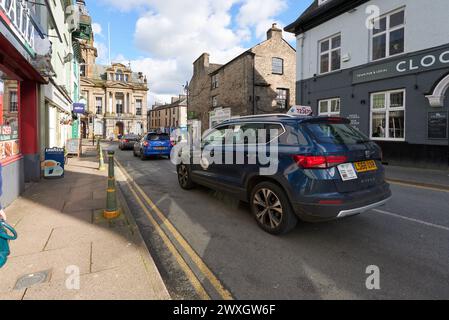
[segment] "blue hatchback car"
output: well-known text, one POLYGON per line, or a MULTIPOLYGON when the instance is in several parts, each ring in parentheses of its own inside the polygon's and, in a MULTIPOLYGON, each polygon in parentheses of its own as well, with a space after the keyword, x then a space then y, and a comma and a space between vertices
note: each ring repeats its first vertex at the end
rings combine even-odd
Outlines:
POLYGON ((136 157, 140 156, 141 159, 144 160, 151 156, 165 156, 170 158, 170 156, 173 145, 170 139, 170 135, 164 133, 150 132, 143 137, 141 141, 136 142, 134 146, 133 152, 136 157))
POLYGON ((358 130, 352 127, 348 119, 329 117, 311 117, 303 118, 286 115, 266 115, 240 118, 222 123, 206 133, 201 144, 200 163, 194 161, 196 149, 186 155, 178 154, 184 159, 177 166, 179 184, 184 189, 190 189, 198 184, 231 194, 238 199, 249 203, 253 214, 260 227, 267 232, 276 235, 287 233, 296 226, 298 219, 309 222, 318 222, 338 219, 363 213, 385 204, 392 195, 388 184, 385 180, 381 148, 358 130), (271 166, 275 168, 268 175, 262 172, 271 166), (237 159, 243 159, 245 164, 238 164, 237 159), (267 134, 260 135, 261 129, 265 129, 267 134), (276 149, 270 149, 274 141, 276 149), (256 132, 257 137, 250 137, 256 132))

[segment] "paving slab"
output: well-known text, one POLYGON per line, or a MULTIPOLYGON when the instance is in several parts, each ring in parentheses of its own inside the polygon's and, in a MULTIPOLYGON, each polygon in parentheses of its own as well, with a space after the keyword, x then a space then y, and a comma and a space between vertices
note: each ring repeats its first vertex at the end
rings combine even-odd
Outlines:
POLYGON ((45 180, 31 185, 22 196, 6 209, 9 222, 14 225, 19 234, 19 239, 10 243, 12 253, 7 263, 0 271, 0 300, 49 299, 170 299, 169 295, 155 264, 128 210, 115 220, 106 220, 101 216, 106 202, 107 172, 98 171, 95 150, 91 150, 88 157, 69 160, 64 179, 54 180, 45 180), (45 283, 33 285, 26 289, 14 290, 17 280, 21 277, 41 272, 49 270, 49 277, 45 283), (68 268, 73 267, 79 272, 81 287, 76 291, 66 285, 71 275, 68 268))

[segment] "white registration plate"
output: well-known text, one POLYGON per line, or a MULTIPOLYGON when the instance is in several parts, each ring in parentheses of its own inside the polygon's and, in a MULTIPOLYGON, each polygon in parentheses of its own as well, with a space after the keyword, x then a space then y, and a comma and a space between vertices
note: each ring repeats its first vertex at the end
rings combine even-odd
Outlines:
POLYGON ((358 179, 357 173, 353 165, 354 164, 349 163, 347 164, 342 164, 338 166, 338 170, 343 181, 347 181, 354 180, 358 179))

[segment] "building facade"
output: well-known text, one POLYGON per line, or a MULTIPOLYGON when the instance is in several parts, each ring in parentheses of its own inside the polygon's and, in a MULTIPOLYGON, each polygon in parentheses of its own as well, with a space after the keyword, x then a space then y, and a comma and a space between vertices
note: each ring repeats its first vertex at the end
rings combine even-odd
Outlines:
MULTIPOLYGON (((52 74, 49 78, 49 83, 42 87, 45 102, 42 110, 41 125, 43 133, 41 147, 42 153, 46 147, 57 147, 61 148, 65 146, 68 139, 72 139, 73 133, 72 126, 73 122, 72 115, 72 107, 79 97, 79 67, 78 63, 80 58, 79 53, 74 48, 72 33, 78 29, 78 17, 73 21, 67 20, 77 14, 76 10, 77 6, 70 0, 48 2, 48 17, 46 27, 49 35, 52 39, 52 53, 51 58, 52 74)), ((83 5, 84 1, 78 1, 83 5)))
POLYGON ((154 131, 159 130, 170 134, 173 130, 178 129, 187 128, 187 95, 180 95, 177 97, 172 97, 170 104, 155 106, 150 110, 148 112, 149 117, 148 120, 148 127, 149 131, 154 131))
POLYGON ((51 66, 48 61, 50 43, 46 35, 48 31, 40 27, 41 23, 46 21, 48 8, 46 4, 33 3, 22 1, 0 1, 0 168, 0 176, 3 186, 3 194, 0 199, 1 205, 5 207, 21 194, 25 186, 25 182, 40 180, 40 139, 39 116, 41 96, 41 85, 46 84, 51 66), (31 23, 31 19, 35 22, 40 22, 35 24, 31 23), (24 24, 30 27, 24 29, 24 24))
POLYGON ((246 51, 225 65, 211 64, 209 54, 205 53, 194 62, 194 71, 189 87, 189 101, 188 105, 189 119, 196 119, 201 120, 203 130, 207 128, 229 118, 233 117, 257 114, 281 112, 287 112, 290 106, 294 104, 296 87, 295 86, 296 52, 283 38, 282 31, 275 24, 267 31, 267 40, 246 51))
POLYGON ((317 0, 294 22, 285 29, 296 34, 297 40, 297 104, 312 106, 316 114, 341 116, 351 119, 352 123, 382 147, 384 152, 384 159, 391 164, 407 164, 434 167, 448 167, 448 119, 449 97, 446 91, 449 86, 449 40, 446 35, 449 25, 446 15, 449 10, 449 3, 444 0, 436 0, 427 2, 407 0, 355 0, 351 1, 333 0, 317 0))
POLYGON ((81 64, 80 99, 85 106, 85 112, 81 116, 81 138, 91 138, 98 136, 105 138, 116 138, 121 135, 130 133, 137 134, 143 134, 147 127, 147 101, 148 87, 147 78, 140 72, 133 72, 130 67, 119 63, 114 63, 110 66, 96 65, 97 51, 94 45, 94 36, 92 31, 91 20, 86 9, 83 9, 80 21, 80 30, 78 36, 82 60, 81 64))

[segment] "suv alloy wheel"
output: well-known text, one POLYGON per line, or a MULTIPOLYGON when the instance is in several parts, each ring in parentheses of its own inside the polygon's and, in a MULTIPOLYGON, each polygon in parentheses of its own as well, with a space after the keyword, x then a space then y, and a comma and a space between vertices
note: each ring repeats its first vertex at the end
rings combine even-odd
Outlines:
POLYGON ((189 167, 184 164, 180 164, 177 169, 178 175, 178 182, 182 189, 189 190, 194 188, 195 186, 194 182, 191 179, 189 167))
POLYGON ((269 182, 263 182, 256 186, 251 194, 250 203, 252 212, 258 224, 262 229, 271 234, 276 235, 284 234, 292 230, 297 224, 297 218, 284 191, 276 184, 269 182))

